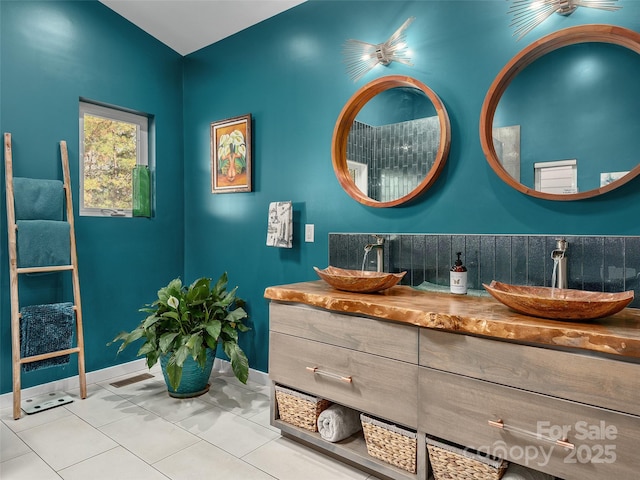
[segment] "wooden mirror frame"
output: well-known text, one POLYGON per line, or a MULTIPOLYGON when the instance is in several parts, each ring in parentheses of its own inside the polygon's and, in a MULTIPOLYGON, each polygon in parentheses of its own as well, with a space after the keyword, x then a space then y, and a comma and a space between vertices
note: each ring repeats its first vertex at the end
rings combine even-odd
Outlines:
POLYGON ((424 84, 413 78, 399 75, 380 77, 370 82, 359 89, 346 103, 339 116, 334 129, 332 141, 332 163, 338 181, 347 194, 362 204, 379 208, 397 206, 408 202, 416 198, 433 184, 442 170, 449 154, 451 139, 451 130, 449 118, 445 108, 439 97, 424 84), (408 194, 392 201, 381 202, 370 198, 357 187, 350 175, 347 165, 346 151, 349 132, 357 115, 367 102, 379 93, 397 87, 417 88, 422 91, 430 100, 434 106, 440 123, 440 139, 436 156, 433 166, 420 184, 408 194))
POLYGON ((482 106, 480 121, 480 137, 482 148, 488 162, 492 168, 503 181, 518 191, 534 197, 550 200, 559 200, 563 201, 576 200, 594 197, 612 190, 630 181, 640 173, 640 164, 635 167, 627 174, 621 178, 605 186, 582 192, 566 194, 554 194, 541 192, 522 184, 517 181, 505 170, 497 156, 493 142, 493 121, 499 101, 515 76, 536 60, 548 53, 563 47, 581 43, 597 42, 614 44, 625 47, 640 54, 640 33, 621 27, 598 24, 592 24, 567 28, 548 35, 532 43, 513 58, 499 73, 489 89, 482 106))

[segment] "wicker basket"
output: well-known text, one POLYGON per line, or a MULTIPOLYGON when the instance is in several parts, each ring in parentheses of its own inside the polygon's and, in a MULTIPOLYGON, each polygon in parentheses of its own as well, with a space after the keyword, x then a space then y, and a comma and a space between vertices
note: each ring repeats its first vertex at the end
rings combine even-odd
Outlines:
POLYGON ((435 480, 499 480, 504 474, 508 466, 508 461, 481 453, 427 437, 426 439, 431 467, 435 480))
POLYGON ((279 415, 281 420, 292 425, 314 432, 318 432, 317 421, 319 414, 331 405, 330 401, 277 385, 275 385, 275 391, 279 415))
POLYGON ((416 473, 417 436, 415 432, 369 417, 361 413, 361 421, 367 448, 368 454, 385 462, 412 473, 416 473))

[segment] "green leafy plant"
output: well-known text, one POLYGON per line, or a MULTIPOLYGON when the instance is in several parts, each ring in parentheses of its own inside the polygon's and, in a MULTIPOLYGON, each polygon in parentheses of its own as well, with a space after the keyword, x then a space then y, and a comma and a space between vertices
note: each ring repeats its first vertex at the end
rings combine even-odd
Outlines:
POLYGON ((247 381, 249 367, 247 357, 238 344, 238 333, 250 330, 242 321, 248 317, 244 308, 245 302, 236 296, 237 287, 227 292, 228 279, 226 271, 212 287, 210 278, 198 278, 187 288, 178 277, 158 291, 156 300, 139 311, 149 314, 132 332, 121 332, 109 344, 122 340, 118 353, 125 349, 128 345, 142 338, 146 339, 136 355, 140 356, 145 355, 149 369, 156 364, 161 356, 170 355, 167 365, 167 373, 172 388, 177 389, 181 382, 183 363, 190 355, 203 369, 205 365, 207 348, 216 349, 220 342, 230 361, 234 374, 243 384, 247 381))

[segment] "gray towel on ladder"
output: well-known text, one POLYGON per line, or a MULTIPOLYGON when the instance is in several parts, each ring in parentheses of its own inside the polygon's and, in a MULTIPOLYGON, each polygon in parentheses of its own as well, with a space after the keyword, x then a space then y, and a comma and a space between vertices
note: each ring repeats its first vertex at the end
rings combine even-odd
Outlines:
MULTIPOLYGON (((20 336, 21 358, 72 348, 75 325, 75 313, 71 302, 66 303, 26 306, 21 308, 20 336)), ((69 355, 64 355, 21 365, 25 372, 58 365, 63 365, 69 363, 69 355)))

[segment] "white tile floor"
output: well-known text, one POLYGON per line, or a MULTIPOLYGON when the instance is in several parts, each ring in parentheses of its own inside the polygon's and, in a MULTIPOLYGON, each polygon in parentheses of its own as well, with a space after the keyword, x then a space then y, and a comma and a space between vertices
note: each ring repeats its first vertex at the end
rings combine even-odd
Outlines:
POLYGON ((222 479, 340 480, 345 479, 370 480, 375 478, 280 436, 280 432, 269 425, 269 387, 253 382, 243 386, 231 375, 218 372, 213 374, 210 392, 198 398, 180 400, 169 397, 160 370, 153 368, 154 378, 117 388, 110 383, 137 375, 143 371, 88 385, 88 398, 80 399, 78 390, 65 392, 74 397, 74 402, 13 421, 11 408, 0 410, 0 479, 5 480, 127 480, 177 480, 222 479))

